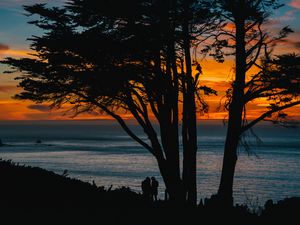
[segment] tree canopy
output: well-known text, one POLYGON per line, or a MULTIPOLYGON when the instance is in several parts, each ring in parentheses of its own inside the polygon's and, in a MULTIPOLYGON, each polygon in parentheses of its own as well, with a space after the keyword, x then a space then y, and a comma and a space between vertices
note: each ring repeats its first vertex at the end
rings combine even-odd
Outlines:
POLYGON ((283 122, 287 115, 283 110, 299 104, 299 94, 300 86, 299 79, 300 73, 299 66, 299 56, 293 54, 289 54, 278 56, 273 56, 273 50, 277 43, 287 37, 289 33, 294 32, 288 27, 283 27, 278 34, 274 34, 265 26, 270 16, 274 11, 282 6, 281 1, 271 0, 236 0, 232 1, 214 0, 215 9, 226 24, 220 30, 220 31, 215 37, 220 44, 220 51, 226 56, 235 56, 234 77, 230 87, 226 93, 225 109, 228 111, 228 124, 224 152, 223 164, 221 180, 218 193, 219 199, 232 206, 233 200, 232 196, 233 182, 236 163, 238 158, 237 151, 239 145, 246 144, 245 139, 245 134, 257 123, 268 118, 273 120, 283 122), (250 103, 259 99, 264 99, 269 104, 256 118, 249 120, 247 112, 247 108, 250 103))
POLYGON ((34 58, 26 58, 18 59, 8 58, 2 62, 22 72, 18 79, 23 91, 14 97, 18 99, 29 99, 38 103, 49 103, 53 107, 60 107, 67 103, 72 105, 75 113, 97 110, 106 113, 116 119, 129 136, 139 143, 155 156, 163 178, 170 193, 171 199, 179 198, 184 199, 187 195, 191 202, 196 203, 196 153, 197 149, 196 120, 196 98, 200 99, 199 103, 204 111, 208 109, 201 96, 200 92, 207 94, 217 94, 210 88, 199 84, 198 79, 202 72, 200 64, 192 61, 191 52, 191 46, 208 38, 210 30, 217 26, 212 15, 205 1, 168 1, 138 0, 127 2, 116 0, 107 2, 88 0, 71 0, 62 8, 49 8, 44 4, 37 4, 24 7, 30 16, 34 15, 40 17, 30 22, 44 31, 42 36, 34 36, 30 38, 31 48, 34 52, 34 58), (130 113, 147 135, 148 140, 144 140, 137 136, 127 125, 126 121, 122 118, 121 111, 130 113), (184 153, 183 175, 181 177, 179 153, 179 124, 181 117, 179 113, 179 106, 183 101, 183 126, 182 126, 184 153), (194 64, 198 73, 194 76, 191 69, 194 64), (159 125, 159 132, 154 127, 155 119, 159 125))
POLYGON ((208 53, 219 62, 223 62, 227 56, 235 56, 235 76, 226 94, 227 99, 224 105, 229 113, 221 182, 218 195, 232 204, 232 188, 237 155, 237 150, 244 133, 260 121, 269 118, 282 122, 288 117, 283 110, 299 104, 299 74, 300 56, 293 54, 274 56, 272 50, 278 41, 286 37, 292 30, 288 27, 284 27, 277 36, 272 35, 263 27, 273 10, 278 9, 281 5, 279 1, 269 0, 217 0, 213 1, 197 0, 143 0, 123 1, 69 0, 63 8, 50 7, 42 3, 23 7, 29 15, 37 19, 29 22, 43 30, 43 35, 30 37, 33 58, 8 58, 1 62, 23 73, 16 78, 24 91, 14 97, 18 99, 28 99, 38 103, 47 103, 54 107, 59 108, 66 104, 71 105, 75 115, 84 112, 96 111, 110 115, 118 122, 128 135, 150 152, 156 159, 171 200, 196 204, 197 197, 196 180, 197 130, 197 109, 207 112, 208 104, 203 100, 202 95, 216 94, 215 90, 198 81, 203 71, 198 61, 199 55, 208 53), (247 117, 247 107, 249 103, 261 98, 267 100, 269 105, 261 115, 250 122, 247 117), (128 112, 146 134, 147 140, 141 138, 130 128, 122 117, 123 112, 128 112), (183 152, 182 172, 180 154, 181 148, 183 152), (252 73, 250 68, 256 68, 257 73, 252 73), (159 129, 155 129, 154 123, 158 124, 159 129))

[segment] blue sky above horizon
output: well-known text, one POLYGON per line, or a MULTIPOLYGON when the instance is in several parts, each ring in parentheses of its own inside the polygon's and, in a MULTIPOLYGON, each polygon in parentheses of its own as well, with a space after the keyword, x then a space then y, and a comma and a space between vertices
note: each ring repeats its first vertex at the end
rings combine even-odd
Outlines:
MULTIPOLYGON (((34 26, 26 23, 32 19, 27 17, 23 9, 23 5, 31 5, 35 3, 45 3, 50 6, 62 6, 67 0, 53 0, 49 1, 45 0, 0 0, 0 51, 6 50, 6 48, 18 50, 24 50, 28 49, 30 42, 26 40, 33 35, 37 35, 41 33, 39 29, 34 26)), ((300 0, 282 0, 285 6, 276 11, 272 17, 272 21, 273 27, 278 28, 288 25, 294 30, 296 34, 300 34, 300 0)), ((300 46, 300 39, 298 44, 300 46)))

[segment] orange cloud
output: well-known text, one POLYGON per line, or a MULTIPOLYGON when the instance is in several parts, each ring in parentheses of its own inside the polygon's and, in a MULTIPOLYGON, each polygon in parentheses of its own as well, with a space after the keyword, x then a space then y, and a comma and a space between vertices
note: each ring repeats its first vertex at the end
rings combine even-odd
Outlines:
POLYGON ((0 52, 3 51, 5 51, 9 49, 9 46, 2 43, 0 43, 0 52))
POLYGON ((222 82, 231 80, 233 73, 232 74, 233 70, 232 70, 234 63, 234 61, 229 59, 230 60, 227 60, 223 63, 219 63, 212 59, 207 59, 200 62, 203 71, 203 75, 200 78, 201 80, 217 82, 222 82))
MULTIPOLYGON (((20 91, 20 89, 16 87, 17 83, 11 80, 7 80, 5 85, 0 86, 0 108, 1 106, 0 120, 60 120, 73 119, 71 113, 64 115, 64 113, 70 105, 66 105, 60 110, 50 110, 48 105, 36 105, 29 101, 22 101, 12 100, 9 98, 20 91)), ((200 85, 205 85, 218 91, 218 96, 204 96, 204 98, 210 106, 209 114, 200 116, 198 113, 198 119, 223 119, 227 117, 227 112, 218 110, 221 98, 224 97, 226 90, 230 87, 230 83, 233 77, 234 69, 233 70, 234 62, 233 58, 228 59, 223 63, 218 63, 209 58, 200 62, 204 73, 200 77, 200 85)), ((248 106, 248 119, 254 119, 265 110, 266 100, 260 99, 248 106)), ((106 115, 94 112, 95 113, 86 113, 78 115, 75 119, 94 119, 111 120, 112 118, 106 115)), ((28 56, 26 51, 9 49, 5 54, 8 52, 15 57, 17 55, 21 57, 28 56)), ((300 117, 299 111, 299 107, 295 107, 288 110, 289 114, 294 117, 300 117)), ((128 120, 132 119, 132 115, 125 112, 120 112, 123 118, 128 120)), ((255 72, 255 68, 253 70, 249 72, 255 72)), ((152 114, 151 118, 153 118, 152 114)))
MULTIPOLYGON (((70 105, 66 105, 66 106, 59 110, 50 110, 49 106, 45 105, 36 105, 29 101, 7 100, 0 100, 0 107, 1 111, 0 116, 0 120, 57 120, 86 119, 109 120, 113 119, 109 116, 98 113, 85 113, 81 114, 76 117, 71 117, 75 114, 70 113, 64 114, 70 105)), ((123 114, 123 119, 131 119, 132 116, 128 114, 123 114)))
POLYGON ((33 105, 28 105, 27 108, 29 109, 36 110, 42 112, 48 112, 52 109, 47 105, 42 105, 37 104, 33 105))
POLYGON ((300 9, 300 0, 293 0, 289 3, 288 4, 288 5, 294 8, 299 9, 300 9))
POLYGON ((4 93, 11 92, 16 92, 18 88, 16 86, 12 85, 1 85, 0 88, 0 92, 4 93))
MULTIPOLYGON (((74 118, 72 113, 65 114, 65 112, 69 106, 66 106, 59 110, 50 110, 49 106, 45 105, 36 105, 29 101, 5 100, 0 100, 0 107, 1 111, 0 116, 0 120, 66 120, 79 119, 83 120, 86 119, 107 120, 111 120, 113 119, 109 116, 95 112, 91 113, 85 113, 81 114, 74 118)), ((204 115, 197 114, 198 119, 223 119, 227 118, 227 112, 223 110, 219 110, 221 96, 212 96, 210 97, 205 97, 208 104, 209 102, 210 108, 209 113, 204 115)), ((266 110, 267 102, 262 99, 248 105, 247 114, 248 119, 255 119, 266 110)), ((289 114, 289 116, 295 119, 300 119, 299 110, 300 106, 296 106, 285 111, 289 114)), ((123 118, 127 120, 133 119, 132 115, 128 113, 120 112, 123 118)), ((153 116, 150 117, 154 120, 153 116)))
POLYGON ((15 57, 19 58, 20 57, 33 58, 33 56, 29 54, 31 54, 34 52, 32 51, 25 50, 19 49, 8 49, 1 52, 0 50, 0 58, 3 58, 1 59, 8 57, 15 57))
POLYGON ((300 33, 298 32, 296 32, 292 34, 287 38, 285 39, 284 40, 277 44, 276 49, 277 51, 275 52, 278 52, 282 54, 285 53, 297 52, 298 54, 300 51, 300 33))

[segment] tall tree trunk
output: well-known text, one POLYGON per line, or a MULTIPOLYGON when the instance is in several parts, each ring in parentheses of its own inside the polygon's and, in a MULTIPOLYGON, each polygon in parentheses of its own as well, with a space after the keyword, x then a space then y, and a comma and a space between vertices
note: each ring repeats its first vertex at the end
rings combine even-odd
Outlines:
POLYGON ((224 151, 223 164, 220 184, 218 192, 220 199, 224 204, 232 206, 233 204, 233 184, 235 169, 237 158, 237 150, 241 133, 241 131, 244 103, 244 90, 245 86, 246 64, 245 37, 245 21, 238 18, 237 17, 235 22, 236 28, 236 75, 235 80, 233 84, 233 88, 232 101, 229 107, 229 117, 228 124, 227 133, 224 151))
POLYGON ((170 201, 175 205, 181 205, 185 202, 184 191, 182 181, 178 175, 178 171, 171 170, 168 161, 161 157, 156 157, 159 169, 165 184, 167 191, 169 195, 169 201, 170 201))
POLYGON ((163 92, 163 104, 160 109, 160 113, 161 117, 159 121, 160 125, 160 129, 162 145, 164 150, 166 160, 164 164, 161 169, 165 175, 164 177, 164 181, 170 196, 170 200, 176 202, 180 203, 184 202, 183 190, 183 186, 182 181, 180 174, 179 140, 178 127, 178 95, 179 89, 177 69, 176 61, 175 38, 175 33, 174 21, 170 18, 174 17, 170 13, 175 6, 173 1, 170 1, 170 5, 167 6, 170 7, 169 13, 164 18, 164 23, 168 25, 167 35, 166 64, 166 75, 164 79, 166 89, 163 92))
MULTIPOLYGON (((157 69, 156 73, 161 75, 161 79, 165 84, 159 95, 154 95, 161 100, 156 100, 159 114, 158 120, 160 125, 160 133, 162 146, 164 154, 156 157, 159 168, 169 195, 170 201, 180 204, 184 202, 183 191, 183 187, 180 172, 179 141, 178 126, 178 82, 174 79, 178 79, 177 72, 174 36, 169 38, 166 61, 166 69, 163 73, 160 58, 160 51, 158 50, 155 64, 157 69)), ((170 35, 174 34, 170 32, 170 35)))
POLYGON ((190 50, 190 34, 188 18, 189 18, 189 7, 188 2, 184 1, 184 19, 183 24, 184 46, 185 59, 186 73, 186 90, 184 94, 183 121, 183 151, 183 180, 186 192, 187 198, 188 203, 192 205, 196 205, 197 201, 197 187, 196 170, 197 148, 197 128, 196 113, 195 92, 194 81, 192 75, 192 70, 190 50))

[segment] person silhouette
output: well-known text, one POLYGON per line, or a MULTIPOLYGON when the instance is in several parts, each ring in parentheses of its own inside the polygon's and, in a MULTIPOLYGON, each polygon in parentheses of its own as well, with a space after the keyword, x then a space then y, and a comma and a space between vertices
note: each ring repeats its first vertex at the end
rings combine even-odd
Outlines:
POLYGON ((151 192, 151 182, 149 177, 146 177, 142 182, 141 184, 142 192, 143 195, 145 200, 150 200, 151 192))
POLYGON ((154 178, 156 177, 151 177, 151 198, 153 201, 157 201, 158 190, 159 182, 154 178))
POLYGON ((163 200, 168 201, 169 199, 169 193, 167 187, 165 190, 165 199, 163 200))

